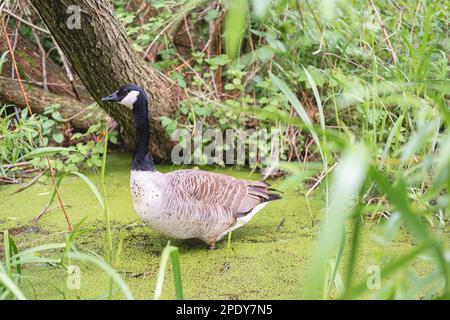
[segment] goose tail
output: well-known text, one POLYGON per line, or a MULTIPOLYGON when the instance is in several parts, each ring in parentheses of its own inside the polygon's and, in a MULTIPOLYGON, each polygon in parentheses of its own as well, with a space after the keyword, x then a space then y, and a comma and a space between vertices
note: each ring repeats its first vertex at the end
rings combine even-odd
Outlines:
MULTIPOLYGON (((284 198, 280 195, 281 194, 276 193, 269 193, 269 200, 266 201, 274 201, 279 200, 284 198)), ((272 190, 272 191, 279 192, 281 191, 276 190, 272 190)))

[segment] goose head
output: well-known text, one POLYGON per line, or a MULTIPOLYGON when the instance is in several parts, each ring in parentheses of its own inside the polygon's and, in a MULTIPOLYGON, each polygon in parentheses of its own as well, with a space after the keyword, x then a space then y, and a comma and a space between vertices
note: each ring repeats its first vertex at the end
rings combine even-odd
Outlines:
POLYGON ((131 109, 134 111, 143 112, 141 109, 147 109, 148 105, 148 98, 145 90, 138 86, 134 84, 128 84, 123 86, 118 90, 114 92, 108 96, 102 98, 102 102, 115 102, 125 106, 131 109))
POLYGON ((149 136, 150 132, 149 123, 148 98, 146 92, 140 87, 134 84, 127 84, 122 87, 108 96, 102 98, 102 102, 112 102, 121 104, 128 108, 131 108, 134 116, 135 132, 136 132, 135 139, 135 149, 132 167, 135 170, 151 171, 155 170, 153 162, 150 155, 148 154, 149 136))

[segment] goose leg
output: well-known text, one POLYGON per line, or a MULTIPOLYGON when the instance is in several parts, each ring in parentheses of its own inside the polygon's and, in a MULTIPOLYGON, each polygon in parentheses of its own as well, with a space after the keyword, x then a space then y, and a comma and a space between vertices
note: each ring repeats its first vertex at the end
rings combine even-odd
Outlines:
POLYGON ((209 250, 213 250, 216 249, 216 240, 213 240, 213 241, 209 243, 209 250))

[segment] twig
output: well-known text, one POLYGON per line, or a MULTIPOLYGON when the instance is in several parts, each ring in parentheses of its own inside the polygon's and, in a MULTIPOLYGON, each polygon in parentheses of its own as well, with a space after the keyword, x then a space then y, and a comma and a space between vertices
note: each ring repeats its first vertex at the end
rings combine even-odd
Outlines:
MULTIPOLYGON (((41 62, 42 72, 42 76, 43 86, 44 90, 48 92, 48 85, 46 61, 46 52, 41 42, 39 37, 33 29, 32 28, 32 32, 35 39, 37 45, 41 53, 41 57, 42 61, 41 62)), ((30 21, 30 17, 27 17, 29 21, 30 21)))
MULTIPOLYGON (((21 25, 21 24, 20 20, 16 25, 14 33, 14 38, 13 49, 15 52, 19 38, 19 29, 21 25)), ((14 68, 15 67, 11 66, 11 78, 14 79, 15 77, 15 73, 14 68)))
POLYGON ((65 69, 66 73, 66 75, 71 84, 72 90, 74 93, 77 99, 77 100, 81 101, 81 99, 77 89, 76 88, 73 75, 71 71, 64 53, 54 38, 53 39, 54 43, 60 57, 62 61, 64 69, 65 69))
POLYGON ((394 62, 394 64, 397 64, 398 60, 398 58, 392 46, 389 35, 388 34, 385 26, 381 18, 380 14, 378 10, 374 4, 372 0, 369 0, 370 3, 374 10, 375 14, 376 17, 379 23, 385 39, 384 39, 388 47, 388 49, 390 52, 394 62))
POLYGON ((326 33, 322 32, 321 35, 320 39, 319 48, 311 54, 316 55, 322 50, 322 49, 324 42, 324 34, 326 33))
POLYGON ((90 108, 85 108, 83 109, 79 112, 72 116, 71 117, 60 120, 61 123, 67 123, 78 117, 84 113, 90 110, 88 109, 90 108))
POLYGON ((39 31, 48 35, 51 35, 51 33, 47 30, 35 25, 32 23, 24 19, 10 11, 6 9, 3 9, 3 11, 17 20, 29 26, 30 27, 35 29, 39 31))
POLYGON ((1 166, 5 169, 9 169, 19 167, 25 167, 30 165, 32 163, 28 162, 18 162, 14 164, 5 164, 1 166))
POLYGON ((314 141, 314 139, 310 139, 310 140, 306 145, 304 155, 303 163, 304 163, 305 165, 308 160, 309 153, 309 149, 312 144, 314 141))
MULTIPOLYGON (((212 44, 216 35, 218 23, 219 25, 222 18, 223 13, 221 13, 217 19, 209 22, 209 36, 207 41, 204 47, 201 51, 203 53, 206 51, 209 59, 211 56, 212 44)), ((218 3, 216 8, 214 9, 215 2, 214 4, 214 2, 208 7, 210 11, 211 10, 217 10, 217 12, 220 8, 220 3, 218 3)))
POLYGON ((188 36, 188 37, 191 47, 192 50, 194 48, 194 46, 191 34, 190 35, 189 27, 186 17, 186 16, 183 17, 185 28, 186 28, 186 32, 188 36))
MULTIPOLYGON (((69 231, 72 231, 72 226, 67 213, 63 202, 56 182, 55 175, 48 155, 46 158, 49 170, 50 170, 52 182, 56 192, 58 200, 60 204, 66 220, 67 222, 69 231)), ((11 43, 8 35, 6 26, 4 16, 1 16, 2 31, 8 47, 10 56, 12 61, 11 61, 14 66, 16 71, 17 77, 20 80, 20 73, 19 73, 15 57, 15 53, 12 49, 11 43)), ((31 107, 29 103, 28 96, 23 85, 22 81, 19 82, 21 92, 23 96, 30 116, 33 114, 31 107)), ((40 127, 38 125, 37 129, 41 143, 44 145, 44 138, 40 127)), ((0 8, 3 9, 3 6, 0 8)))
MULTIPOLYGON (((33 84, 42 88, 43 84, 42 82, 31 79, 31 78, 26 81, 21 79, 22 80, 15 79, 11 79, 7 77, 0 76, 0 79, 3 80, 9 80, 17 82, 21 81, 20 82, 28 84, 28 83, 33 84)), ((71 85, 64 83, 48 82, 49 87, 50 86, 63 87, 70 87, 71 85)))
POLYGON ((165 32, 169 30, 169 29, 175 21, 176 20, 174 20, 167 24, 167 26, 162 29, 162 30, 149 45, 144 53, 143 58, 146 59, 146 58, 149 54, 153 47, 159 39, 165 32))
POLYGON ((46 172, 47 171, 43 171, 35 177, 29 182, 17 190, 10 194, 10 196, 12 196, 21 192, 25 190, 35 184, 46 172))
MULTIPOLYGON (((33 24, 28 13, 27 16, 27 20, 6 9, 2 10, 17 20, 23 23, 32 28, 32 31, 39 49, 43 54, 42 62, 43 74, 43 83, 35 83, 41 86, 48 92, 48 86, 49 84, 47 78, 46 66, 46 62, 44 56, 45 51, 37 35, 33 30, 34 29, 48 35, 52 34, 47 30, 37 26, 33 24)), ((71 82, 71 86, 76 98, 81 101, 79 94, 76 88, 74 83, 74 79, 69 67, 68 66, 67 61, 56 41, 54 41, 56 48, 61 59, 66 72, 67 78, 71 82)))
POLYGON ((337 164, 336 162, 334 165, 327 170, 327 172, 324 172, 318 180, 306 194, 306 197, 308 197, 311 193, 321 182, 336 166, 337 164))
POLYGON ((188 6, 182 7, 175 15, 159 33, 149 45, 143 54, 143 58, 146 59, 149 54, 162 35, 166 34, 168 37, 173 38, 177 33, 185 17, 190 14, 190 12, 196 8, 203 0, 200 1, 196 1, 192 3, 188 4, 188 6))
POLYGON ((184 63, 184 65, 188 67, 199 79, 208 91, 209 91, 210 95, 214 95, 214 91, 212 91, 210 87, 208 85, 202 78, 198 72, 178 53, 176 53, 177 57, 184 63))
MULTIPOLYGON (((0 184, 18 184, 21 182, 18 180, 13 178, 5 177, 0 177, 0 184)), ((2 204, 7 201, 6 200, 0 203, 1 204, 2 204)))
MULTIPOLYGON (((33 223, 37 223, 45 214, 50 212, 56 209, 62 208, 61 205, 56 206, 52 208, 50 208, 50 205, 48 205, 42 210, 38 216, 33 219, 33 223)), ((71 207, 70 205, 67 207, 71 207)))
POLYGON ((301 22, 302 26, 302 29, 305 30, 305 28, 304 19, 300 3, 300 1, 298 0, 296 2, 298 12, 299 12, 301 22))
MULTIPOLYGON (((66 73, 66 75, 71 84, 71 87, 74 94, 78 101, 81 101, 81 99, 77 89, 74 82, 74 78, 69 66, 66 58, 65 55, 56 41, 52 35, 52 40, 59 55, 66 73)), ((51 35, 51 33, 47 30, 45 30, 36 26, 30 22, 29 23, 28 25, 46 34, 51 35)), ((13 16, 18 19, 21 17, 13 16)), ((47 85, 49 85, 48 82, 47 85)), ((45 84, 44 87, 45 89, 45 84)))

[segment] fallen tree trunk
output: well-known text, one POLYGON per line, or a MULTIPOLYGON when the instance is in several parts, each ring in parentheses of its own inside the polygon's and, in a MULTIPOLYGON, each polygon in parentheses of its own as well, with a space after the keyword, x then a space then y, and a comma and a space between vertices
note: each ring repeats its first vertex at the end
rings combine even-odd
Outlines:
MULTIPOLYGON (((100 119, 104 117, 110 117, 101 110, 90 110, 88 118, 88 113, 86 109, 87 105, 69 96, 63 96, 54 94, 37 87, 31 87, 31 89, 27 90, 29 101, 31 108, 34 113, 43 113, 48 106, 57 104, 61 106, 59 110, 63 119, 66 119, 73 127, 86 130, 100 119)), ((9 79, 0 78, 0 101, 5 103, 12 104, 22 108, 26 108, 26 104, 20 89, 18 81, 9 79)))
MULTIPOLYGON (((44 88, 44 77, 47 83, 48 91, 60 95, 68 95, 75 98, 76 96, 72 87, 71 83, 68 79, 64 69, 50 58, 46 56, 45 63, 46 69, 44 73, 42 61, 43 57, 37 45, 19 32, 16 39, 11 38, 15 43, 16 61, 20 70, 23 79, 27 79, 33 86, 44 88)), ((1 69, 2 71, 0 75, 6 78, 17 77, 14 73, 14 69, 9 58, 4 63, 1 69)), ((82 98, 89 97, 79 80, 75 80, 76 89, 81 93, 82 98)), ((8 47, 6 41, 0 41, 0 52, 4 52, 8 51, 8 47)))
POLYGON ((103 0, 31 0, 32 3, 39 13, 52 34, 78 74, 80 78, 92 96, 107 113, 120 124, 129 141, 133 141, 134 129, 131 110, 117 104, 108 105, 102 102, 101 98, 109 94, 124 84, 133 83, 140 85, 149 93, 151 130, 150 149, 155 158, 161 160, 169 157, 172 144, 162 128, 159 117, 164 116, 173 116, 178 108, 178 102, 182 95, 182 91, 157 71, 150 68, 144 60, 134 52, 124 29, 115 18, 109 1, 103 0), (74 28, 69 27, 71 21, 74 28))

